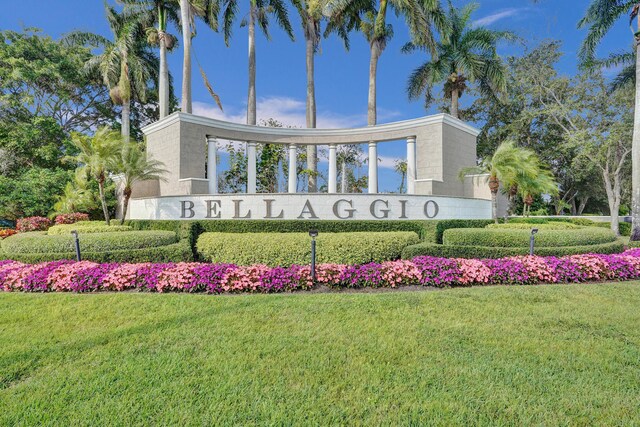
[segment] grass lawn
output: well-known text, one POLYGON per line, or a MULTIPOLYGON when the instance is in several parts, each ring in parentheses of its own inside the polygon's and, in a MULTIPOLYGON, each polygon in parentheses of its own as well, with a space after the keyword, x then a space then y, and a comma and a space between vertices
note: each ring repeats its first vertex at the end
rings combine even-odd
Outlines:
POLYGON ((473 288, 428 292, 216 296, 176 294, 0 294, 0 425, 428 425, 567 425, 640 425, 640 282, 620 284, 473 288))

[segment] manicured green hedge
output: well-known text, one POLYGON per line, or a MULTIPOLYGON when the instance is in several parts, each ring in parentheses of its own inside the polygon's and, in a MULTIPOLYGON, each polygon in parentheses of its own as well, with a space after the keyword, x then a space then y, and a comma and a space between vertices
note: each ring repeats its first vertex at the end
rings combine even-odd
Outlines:
MULTIPOLYGON (((177 243, 178 240, 174 232, 166 231, 132 231, 126 232, 92 233, 79 236, 82 252, 107 252, 119 250, 154 248, 177 243)), ((2 240, 1 248, 9 254, 25 254, 42 253, 46 254, 65 253, 73 253, 75 249, 73 235, 46 235, 46 232, 28 232, 15 235, 2 240)))
MULTIPOLYGON (((428 256, 458 258, 500 258, 504 257, 529 254, 529 248, 502 247, 470 246, 452 246, 424 243, 419 244, 406 247, 402 252, 402 259, 411 259, 417 256, 428 256)), ((603 254, 620 253, 625 249, 623 243, 619 241, 612 242, 594 245, 578 246, 550 247, 536 247, 534 254, 542 256, 559 256, 589 253, 599 253, 603 254)))
POLYGON ((443 241, 444 232, 449 229, 458 228, 483 228, 490 224, 494 224, 494 220, 440 220, 436 222, 436 230, 434 242, 442 245, 443 241))
MULTIPOLYGON (((151 247, 138 249, 116 250, 112 250, 100 252, 82 252, 82 259, 101 263, 110 262, 133 263, 148 262, 170 262, 193 261, 193 254, 187 240, 185 239, 180 242, 158 247, 151 247)), ((34 263, 66 259, 75 259, 75 252, 51 253, 4 253, 0 252, 0 259, 10 259, 27 263, 34 263)))
MULTIPOLYGON (((449 229, 444 234, 444 245, 461 246, 512 247, 519 247, 528 248, 531 234, 529 230, 505 229, 449 229)), ((611 230, 594 227, 586 227, 581 229, 571 230, 540 230, 535 238, 535 247, 585 246, 613 242, 618 238, 611 230)))
MULTIPOLYGON (((509 219, 509 223, 545 224, 557 222, 568 222, 575 225, 582 226, 588 226, 606 228, 610 228, 610 222, 594 221, 587 218, 543 218, 530 217, 528 218, 513 218, 509 219)), ((631 223, 621 222, 619 224, 619 231, 621 236, 630 236, 631 230, 631 223)))
POLYGON ((70 224, 55 225, 49 228, 47 232, 48 235, 66 235, 70 234, 72 230, 76 230, 79 234, 94 233, 132 231, 131 227, 125 225, 113 224, 109 226, 102 221, 81 221, 81 222, 70 224))
POLYGON ((531 230, 532 228, 536 228, 540 230, 558 230, 577 229, 581 227, 577 225, 565 222, 555 222, 553 223, 543 223, 539 224, 523 223, 516 223, 494 224, 489 224, 484 228, 493 229, 522 229, 531 230))
MULTIPOLYGON (((311 240, 308 234, 294 233, 208 233, 201 234, 197 243, 197 249, 203 259, 213 262, 234 263, 241 265, 262 264, 273 266, 287 266, 293 264, 308 264, 310 260, 310 250, 311 240)), ((420 240, 415 232, 354 232, 352 233, 320 233, 317 239, 317 263, 338 263, 353 264, 398 259, 406 246, 415 244, 420 240)))

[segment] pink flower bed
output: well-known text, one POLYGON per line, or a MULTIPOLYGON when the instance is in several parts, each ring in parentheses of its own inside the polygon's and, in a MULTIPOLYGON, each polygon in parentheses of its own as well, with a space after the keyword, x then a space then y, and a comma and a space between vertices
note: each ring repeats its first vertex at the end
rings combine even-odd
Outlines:
POLYGON ((439 287, 489 285, 516 285, 550 283, 568 283, 640 279, 640 249, 632 249, 621 254, 609 255, 590 254, 559 257, 522 256, 499 259, 452 259, 429 257, 357 265, 322 264, 317 266, 315 283, 311 278, 310 266, 268 267, 263 265, 241 266, 230 264, 185 263, 151 263, 129 264, 59 261, 41 263, 31 265, 13 261, 0 261, 0 289, 7 291, 43 292, 50 291, 72 291, 77 292, 134 290, 160 292, 192 292, 225 293, 253 292, 268 293, 310 289, 320 285, 336 288, 394 287, 414 285, 439 287))
POLYGON ((33 217, 29 217, 21 218, 17 220, 16 229, 20 232, 42 231, 46 231, 52 224, 50 219, 43 217, 35 216, 33 217))

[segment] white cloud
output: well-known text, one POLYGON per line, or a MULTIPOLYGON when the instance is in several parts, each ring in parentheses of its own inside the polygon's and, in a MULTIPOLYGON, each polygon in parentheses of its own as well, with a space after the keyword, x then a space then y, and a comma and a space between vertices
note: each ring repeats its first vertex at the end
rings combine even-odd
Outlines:
POLYGON ((510 9, 505 9, 487 16, 474 21, 472 25, 475 27, 482 26, 487 26, 495 23, 501 20, 515 16, 516 16, 528 10, 528 8, 508 8, 510 9))

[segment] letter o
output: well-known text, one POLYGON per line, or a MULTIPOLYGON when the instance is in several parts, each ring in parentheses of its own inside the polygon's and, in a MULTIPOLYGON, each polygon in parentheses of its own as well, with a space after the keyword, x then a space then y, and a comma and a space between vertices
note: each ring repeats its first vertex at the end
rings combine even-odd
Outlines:
POLYGON ((430 200, 425 203, 424 208, 424 213, 426 217, 430 219, 434 218, 438 215, 439 211, 439 207, 437 203, 432 200, 430 200), (433 208, 433 213, 430 215, 429 211, 431 210, 429 208, 430 204, 432 204, 433 208))

